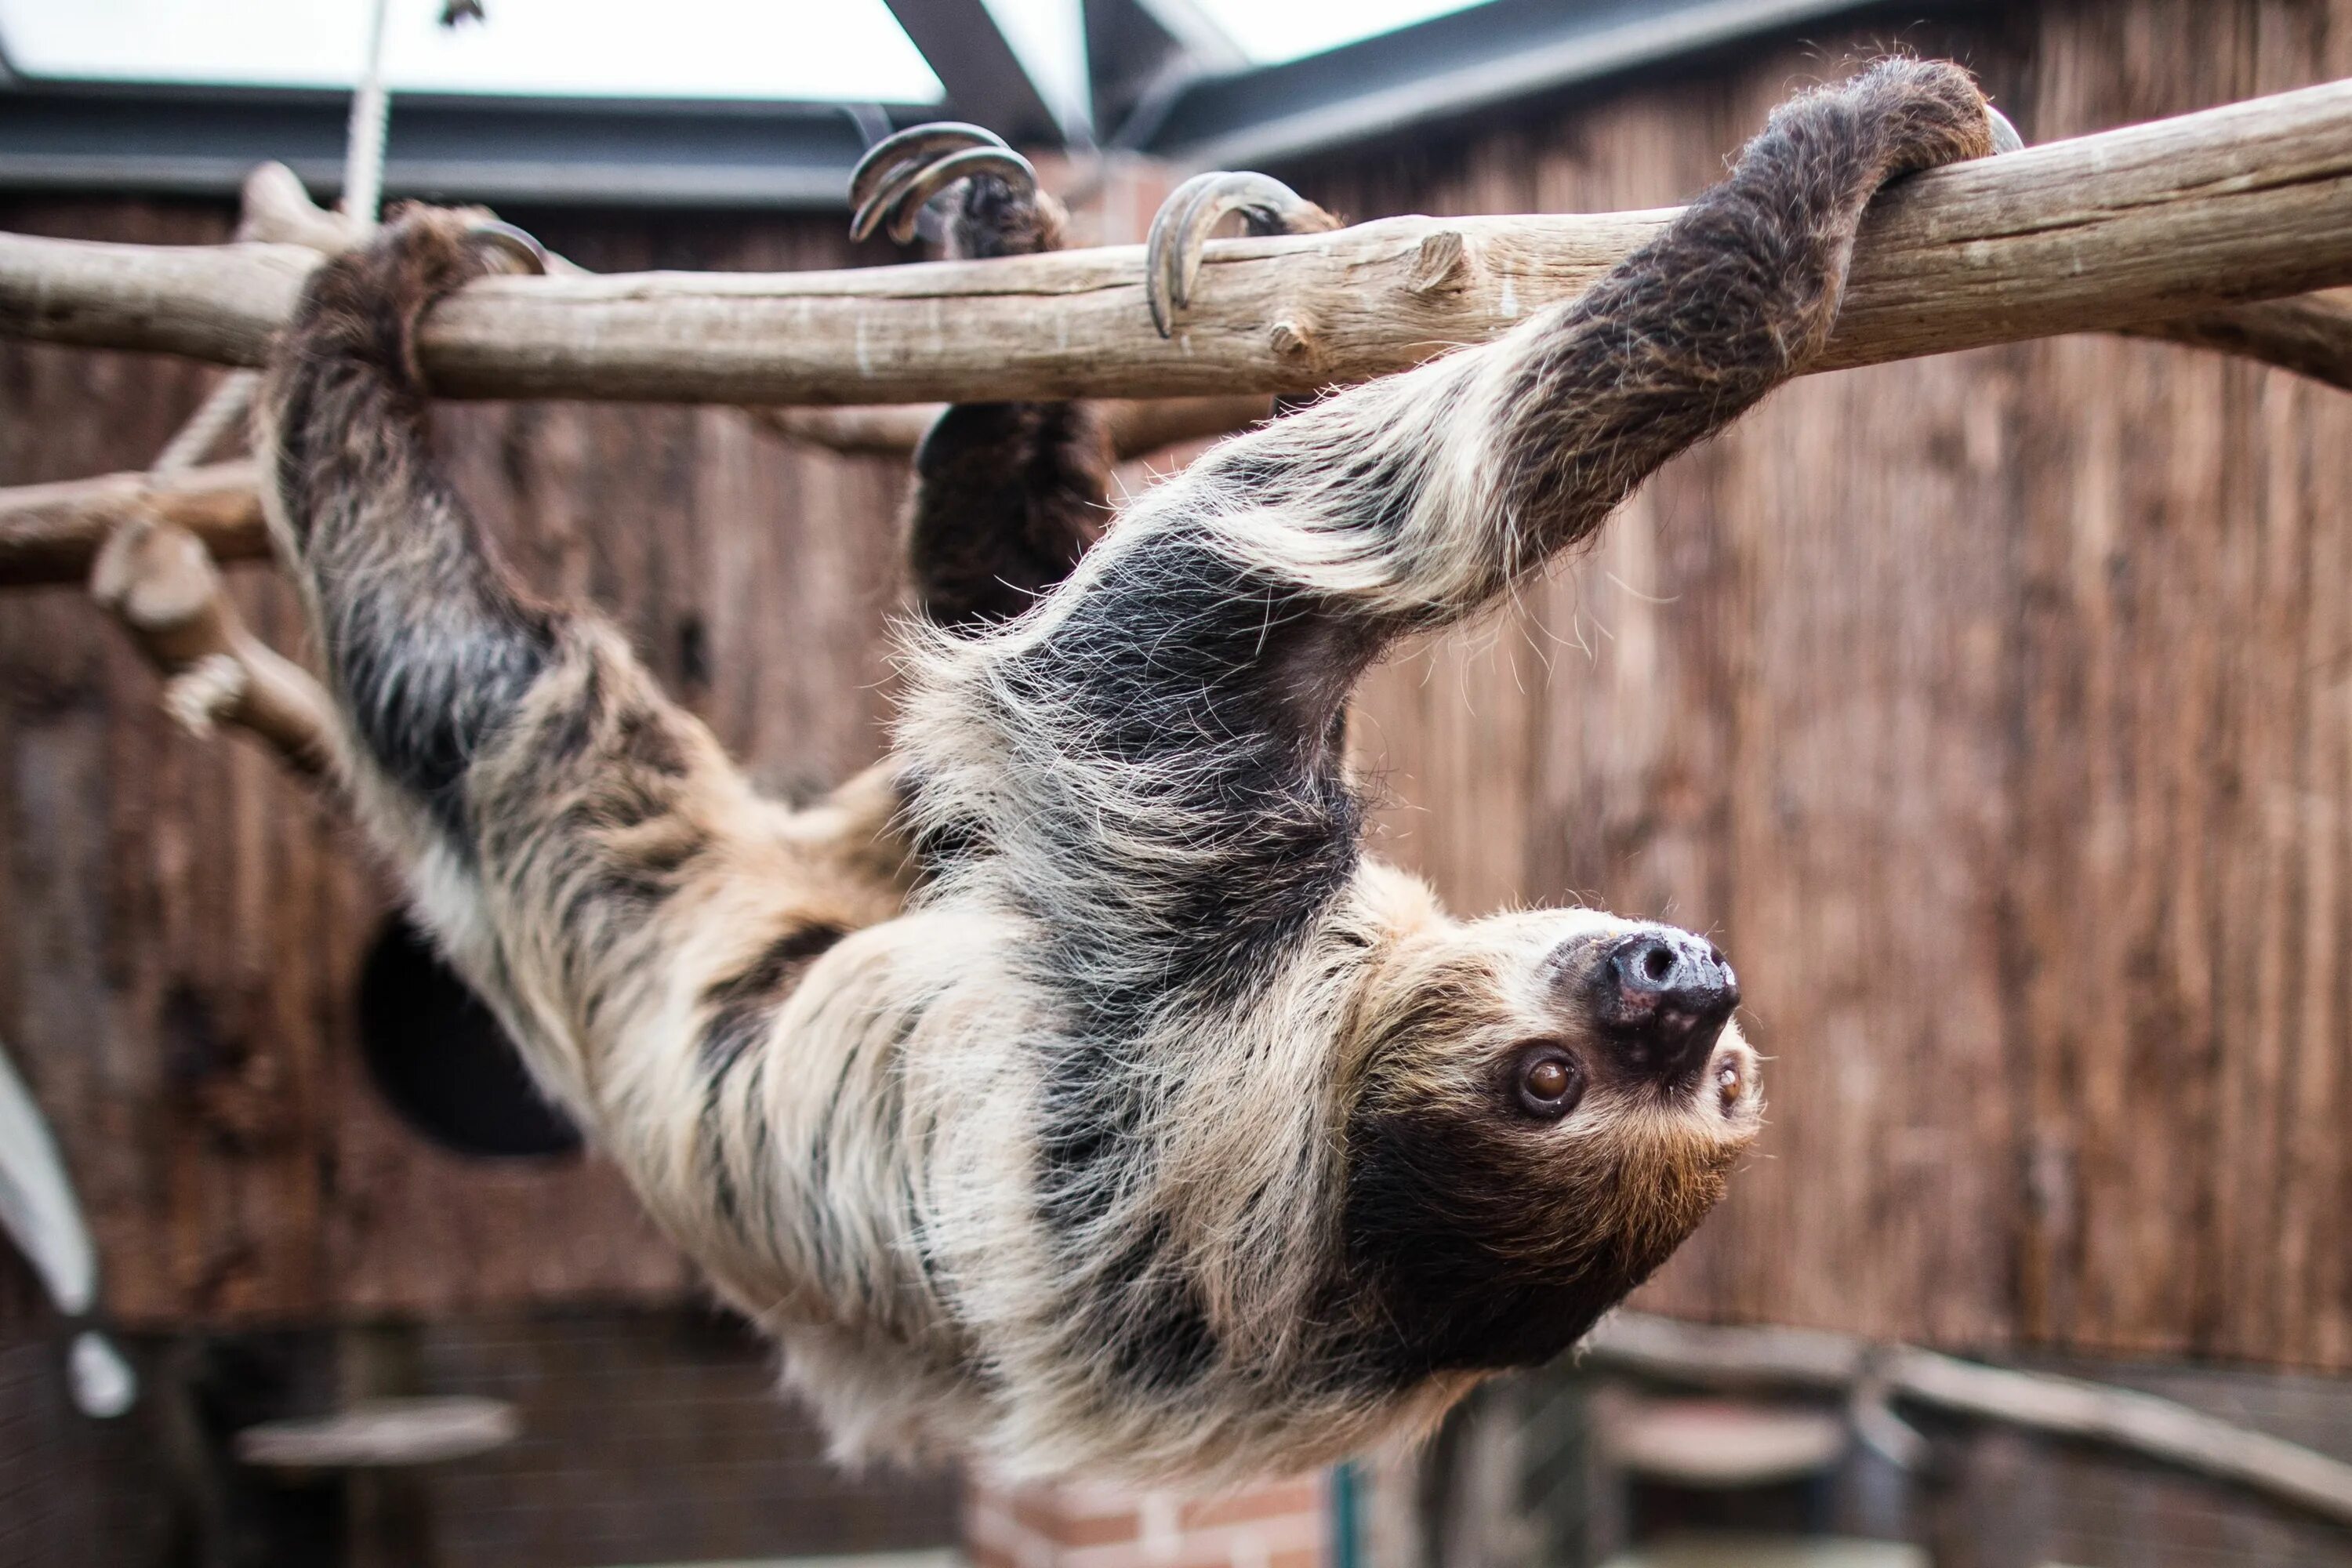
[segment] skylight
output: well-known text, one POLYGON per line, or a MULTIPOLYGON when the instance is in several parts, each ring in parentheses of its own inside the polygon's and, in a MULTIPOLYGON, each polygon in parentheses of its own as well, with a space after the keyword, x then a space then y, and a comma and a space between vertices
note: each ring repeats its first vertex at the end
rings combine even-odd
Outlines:
MULTIPOLYGON (((489 0, 488 23, 440 27, 440 0, 388 0, 385 73, 394 89, 478 94, 671 100, 818 100, 929 104, 943 97, 940 84, 880 0, 489 0)), ((273 87, 348 88, 361 68, 373 5, 365 0, 0 0, 0 30, 15 68, 29 76, 114 81, 273 87)))
POLYGON ((1225 32, 1253 64, 1274 64, 1315 54, 1479 4, 1482 0, 1188 0, 1191 5, 1225 32))

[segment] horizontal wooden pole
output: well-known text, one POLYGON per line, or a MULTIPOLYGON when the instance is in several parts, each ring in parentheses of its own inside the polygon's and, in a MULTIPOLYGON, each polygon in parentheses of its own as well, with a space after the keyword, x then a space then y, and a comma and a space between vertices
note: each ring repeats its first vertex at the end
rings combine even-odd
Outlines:
POLYGON ((2248 303, 2123 329, 2127 334, 2154 338, 2258 360, 2344 390, 2352 390, 2352 292, 2331 290, 2294 298, 2248 303))
MULTIPOLYGON (((910 403, 844 406, 754 405, 744 410, 759 423, 793 441, 847 455, 905 457, 913 452, 946 405, 910 403)), ((1271 416, 1272 399, 1261 394, 1225 397, 1205 396, 1109 400, 1103 408, 1112 456, 1120 462, 1144 458, 1178 444, 1227 435, 1271 416)))
MULTIPOLYGON (((423 354, 435 390, 446 395, 810 404, 1296 392, 1370 378, 1498 333, 1542 304, 1572 295, 1672 217, 1661 213, 1383 220, 1321 236, 1216 241, 1174 340, 1159 340, 1146 316, 1141 247, 1110 247, 997 260, 785 274, 650 274, 483 279, 444 304, 427 325, 423 354)), ((2352 82, 2338 82, 1927 173, 1886 192, 1866 223, 1836 335, 1821 369, 2074 331, 2111 330, 2352 282, 2352 82)), ((0 332, 60 342, 170 352, 237 364, 257 363, 317 255, 289 245, 171 249, 0 235, 0 332)))
POLYGON ((92 567, 89 589, 99 605, 113 613, 164 681, 163 707, 186 731, 204 738, 224 721, 240 727, 262 741, 298 775, 319 780, 331 773, 334 752, 334 705, 317 679, 255 637, 227 594, 213 556, 200 538, 186 529, 150 515, 132 519, 108 535, 92 567))
MULTIPOLYGON (((138 519, 175 525, 196 537, 220 561, 267 558, 270 551, 251 461, 234 461, 185 469, 116 473, 79 480, 0 489, 0 589, 84 581, 106 541, 124 523, 138 519)), ((886 405, 870 406, 751 407, 742 411, 788 440, 847 455, 908 458, 942 408, 937 405, 886 405)), ((1264 395, 1111 401, 1106 407, 1107 431, 1114 458, 1121 461, 1150 457, 1177 444, 1224 436, 1269 416, 1271 401, 1264 395)))
POLYGON ((117 529, 135 520, 150 520, 186 529, 220 560, 265 558, 270 552, 251 462, 236 461, 165 473, 117 473, 92 479, 0 489, 0 586, 83 582, 104 542, 117 529))

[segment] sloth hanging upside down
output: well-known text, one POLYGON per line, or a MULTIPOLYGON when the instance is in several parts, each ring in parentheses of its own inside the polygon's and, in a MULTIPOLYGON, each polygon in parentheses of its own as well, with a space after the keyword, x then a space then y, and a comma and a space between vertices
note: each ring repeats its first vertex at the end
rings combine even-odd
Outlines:
MULTIPOLYGON (((1468 618, 1591 532, 1643 478, 1807 365, 1829 335, 1864 205, 1894 175, 1993 152, 1998 121, 1960 68, 1898 59, 1783 107, 1718 185, 1589 291, 1491 342, 1318 402, 1227 443, 1108 517, 1108 444, 1087 405, 995 404, 950 409, 920 450, 910 535, 923 626, 909 632, 911 676, 888 761, 804 810, 757 796, 702 724, 669 702, 604 622, 519 593, 428 457, 416 325, 437 298, 530 247, 479 215, 413 209, 314 278, 272 361, 260 417, 271 526, 303 584, 342 721, 347 787, 448 956, 502 1017, 543 1089, 587 1130, 727 1299, 772 1333, 843 1455, 965 1452, 1013 1469, 1198 1482, 1310 1466, 1424 1427, 1482 1376, 1567 1349, 1700 1224, 1759 1124, 1757 1060, 1733 1024, 1733 971, 1701 937, 1580 908, 1453 920, 1419 881, 1369 858, 1341 740, 1349 689, 1394 638, 1468 618)), ((861 224, 895 223, 956 184, 950 248, 978 257, 1055 247, 1060 215, 1012 155, 936 128, 893 139, 860 173, 861 224)), ((1262 228, 1329 223, 1273 183, 1236 175, 1188 190, 1162 240, 1194 245, 1216 206, 1244 205, 1262 228)))

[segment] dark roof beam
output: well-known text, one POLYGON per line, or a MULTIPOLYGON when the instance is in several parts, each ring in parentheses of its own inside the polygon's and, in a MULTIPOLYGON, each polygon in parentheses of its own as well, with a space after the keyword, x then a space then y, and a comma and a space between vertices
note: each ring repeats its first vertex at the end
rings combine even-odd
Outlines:
POLYGON ((891 11, 946 89, 946 114, 989 128, 1018 146, 1091 141, 1092 129, 1078 106, 1065 106, 1059 112, 982 0, 887 0, 891 11))
POLYGON ((1874 0, 1490 0, 1482 5, 1317 55, 1261 68, 1203 78, 1186 85, 1136 139, 1141 149, 1199 167, 1246 168, 1280 163, 1441 121, 1870 5, 1874 0))
MULTIPOLYGON (((395 96, 385 173, 386 195, 519 205, 688 206, 803 209, 837 208, 866 140, 848 110, 835 106, 596 104, 575 101, 428 98, 395 96)), ((348 109, 344 94, 294 92, 199 93, 45 86, 0 90, 0 188, 232 195, 256 163, 284 161, 321 198, 341 191, 348 109)))

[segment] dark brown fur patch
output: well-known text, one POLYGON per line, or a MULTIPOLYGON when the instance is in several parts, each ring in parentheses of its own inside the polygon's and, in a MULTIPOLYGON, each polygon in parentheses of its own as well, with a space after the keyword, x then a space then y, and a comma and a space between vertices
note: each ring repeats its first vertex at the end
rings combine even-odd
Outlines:
POLYGON ((841 926, 823 921, 812 921, 780 933, 744 970, 709 987, 704 999, 715 1008, 703 1028, 700 1047, 702 1058, 715 1076, 723 1072, 751 1043, 813 962, 848 934, 841 926))
MULTIPOLYGON (((1065 578, 1098 536, 1109 515, 1112 456, 1106 418, 1095 404, 1010 402, 959 405, 949 409, 928 434, 914 459, 918 483, 907 523, 908 555, 917 605, 926 619, 950 628, 975 628, 1016 616, 1065 578)), ((1029 254, 1062 248, 1066 224, 1053 198, 994 177, 969 181, 949 231, 950 255, 976 258, 1029 254)))
POLYGON ((948 410, 927 436, 916 457, 919 487, 908 526, 910 573, 919 606, 927 619, 952 629, 975 627, 1016 616, 1068 575, 1109 517, 1109 446, 1102 418, 1090 404, 1007 403, 956 405, 948 410))

